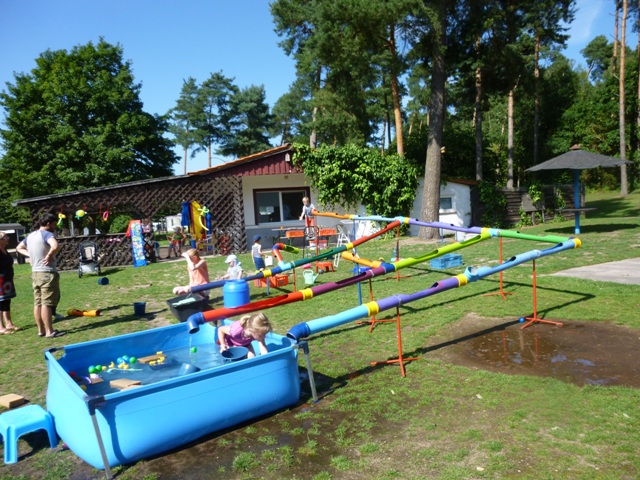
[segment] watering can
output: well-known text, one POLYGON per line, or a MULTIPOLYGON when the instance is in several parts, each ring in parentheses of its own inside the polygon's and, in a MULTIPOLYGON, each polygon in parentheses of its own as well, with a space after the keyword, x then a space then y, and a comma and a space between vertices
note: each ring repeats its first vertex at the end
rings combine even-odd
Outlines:
POLYGON ((314 274, 314 272, 310 269, 308 269, 303 272, 305 283, 307 285, 313 285, 315 281, 315 279, 320 275, 318 274, 314 274))

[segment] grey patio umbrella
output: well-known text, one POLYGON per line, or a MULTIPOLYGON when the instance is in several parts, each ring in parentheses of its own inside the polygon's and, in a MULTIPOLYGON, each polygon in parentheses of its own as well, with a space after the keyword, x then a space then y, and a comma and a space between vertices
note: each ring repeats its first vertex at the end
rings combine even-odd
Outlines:
POLYGON ((574 145, 569 152, 565 153, 525 170, 529 172, 544 170, 563 169, 571 169, 574 173, 574 208, 566 210, 574 212, 575 218, 575 233, 580 234, 580 213, 591 209, 580 208, 580 189, 579 180, 580 170, 599 167, 618 167, 632 162, 622 160, 618 158, 581 150, 579 146, 574 145))

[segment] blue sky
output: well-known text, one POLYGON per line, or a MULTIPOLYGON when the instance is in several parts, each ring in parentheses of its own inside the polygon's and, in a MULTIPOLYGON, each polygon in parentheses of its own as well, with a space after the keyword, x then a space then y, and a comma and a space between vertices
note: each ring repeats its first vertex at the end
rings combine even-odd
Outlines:
MULTIPOLYGON (((0 0, 0 89, 5 90, 7 82, 13 82, 13 72, 28 72, 35 67, 35 59, 45 50, 69 50, 75 46, 97 41, 101 36, 111 44, 120 44, 124 50, 124 58, 131 61, 136 81, 142 83, 141 96, 146 112, 164 114, 175 105, 184 79, 191 76, 201 83, 213 72, 221 71, 241 88, 263 84, 271 107, 288 90, 295 77, 294 63, 278 45, 280 38, 275 34, 267 0, 0 0)), ((603 34, 611 41, 613 37, 613 0, 578 0, 576 20, 570 26, 570 39, 564 54, 584 65, 580 52, 596 35, 603 34)), ((207 167, 206 154, 188 160, 189 172, 207 167)), ((173 167, 178 174, 182 173, 182 160, 173 167)))

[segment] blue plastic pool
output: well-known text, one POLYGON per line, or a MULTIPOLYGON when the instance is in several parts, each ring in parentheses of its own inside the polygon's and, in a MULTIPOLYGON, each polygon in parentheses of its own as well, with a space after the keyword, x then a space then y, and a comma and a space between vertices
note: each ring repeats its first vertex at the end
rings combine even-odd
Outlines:
POLYGON ((57 433, 74 453, 95 468, 104 469, 106 461, 110 467, 125 464, 175 448, 205 435, 298 403, 300 392, 297 357, 298 349, 294 342, 286 337, 271 333, 267 337, 268 354, 231 363, 223 362, 215 345, 216 329, 212 324, 202 325, 198 333, 190 334, 183 323, 147 331, 71 345, 45 352, 49 375, 47 395, 47 409, 53 415, 57 433), (152 368, 149 364, 132 363, 127 370, 118 370, 116 361, 124 356, 141 358, 159 353, 167 357, 163 363, 152 368), (88 367, 100 365, 107 367, 116 362, 115 368, 101 373, 104 382, 82 386, 74 378, 89 377, 88 367), (110 387, 110 381, 115 379, 138 380, 140 385, 122 390, 110 387), (102 456, 99 440, 104 444, 105 461, 102 456))

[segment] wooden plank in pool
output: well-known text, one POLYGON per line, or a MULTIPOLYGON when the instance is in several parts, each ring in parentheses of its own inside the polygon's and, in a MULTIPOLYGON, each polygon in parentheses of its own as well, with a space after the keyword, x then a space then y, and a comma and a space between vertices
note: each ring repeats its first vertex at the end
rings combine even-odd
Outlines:
POLYGON ((110 387, 115 388, 121 389, 125 389, 130 387, 133 385, 140 385, 142 381, 138 380, 134 380, 125 378, 120 378, 122 379, 115 379, 110 381, 110 387))
POLYGON ((147 357, 138 358, 137 360, 139 363, 146 364, 152 361, 156 361, 162 358, 165 358, 166 356, 162 354, 154 354, 156 355, 145 356, 147 357))

